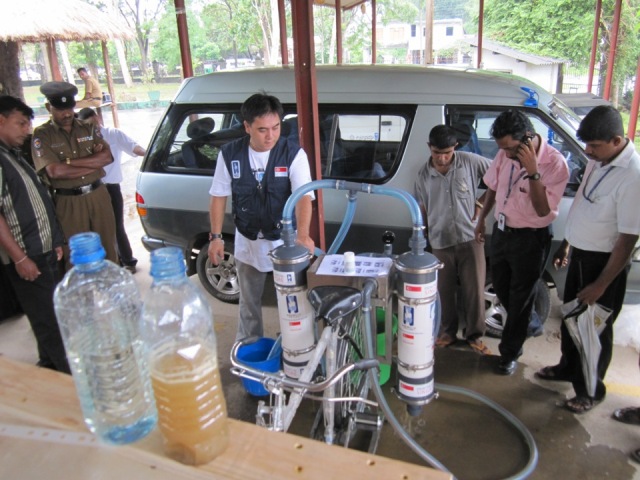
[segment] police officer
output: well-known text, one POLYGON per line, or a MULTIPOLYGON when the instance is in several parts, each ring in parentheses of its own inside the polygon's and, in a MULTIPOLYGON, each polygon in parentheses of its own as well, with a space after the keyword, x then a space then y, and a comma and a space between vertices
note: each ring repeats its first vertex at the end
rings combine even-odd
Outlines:
MULTIPOLYGON (((37 171, 52 188, 56 205, 56 213, 67 239, 77 233, 91 231, 99 234, 109 260, 118 262, 115 244, 115 220, 109 195, 101 180, 105 174, 103 167, 113 162, 109 146, 102 137, 99 128, 76 119, 74 113, 76 102, 74 97, 78 92, 76 85, 65 82, 49 82, 41 85, 40 90, 47 99, 46 107, 51 115, 51 119, 34 130, 32 141, 32 156, 37 171)), ((65 247, 65 256, 69 267, 68 249, 65 247)))

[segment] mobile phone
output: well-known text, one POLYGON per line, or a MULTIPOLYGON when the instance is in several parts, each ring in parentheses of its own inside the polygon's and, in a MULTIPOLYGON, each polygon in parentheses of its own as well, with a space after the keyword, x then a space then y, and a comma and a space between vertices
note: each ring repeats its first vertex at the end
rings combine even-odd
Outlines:
POLYGON ((534 139, 535 135, 525 133, 522 138, 520 143, 527 144, 532 140, 534 139))

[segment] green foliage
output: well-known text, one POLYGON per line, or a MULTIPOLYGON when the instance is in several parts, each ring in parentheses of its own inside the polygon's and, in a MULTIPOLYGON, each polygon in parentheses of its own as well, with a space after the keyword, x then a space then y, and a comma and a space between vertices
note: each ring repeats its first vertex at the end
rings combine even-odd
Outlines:
POLYGON ((560 0, 535 0, 531 1, 511 0, 488 0, 485 4, 485 35, 494 40, 526 52, 570 60, 578 64, 583 64, 589 60, 591 40, 594 18, 594 5, 590 1, 560 0))
POLYGON ((251 0, 213 0, 203 7, 201 17, 203 28, 208 38, 215 41, 215 48, 211 47, 212 52, 217 52, 217 56, 227 58, 237 56, 252 56, 257 52, 262 50, 263 45, 261 28, 256 8, 251 0))
MULTIPOLYGON (((485 36, 504 44, 526 52, 569 60, 576 66, 587 66, 590 58, 595 12, 595 0, 530 0, 487 0, 485 4, 485 36)), ((638 38, 638 10, 639 0, 625 0, 623 4, 621 24, 618 42, 618 52, 616 60, 616 76, 621 79, 634 75, 638 57, 640 53, 640 42, 638 38)), ((600 32, 601 41, 598 59, 607 59, 613 18, 614 0, 604 0, 600 32)))

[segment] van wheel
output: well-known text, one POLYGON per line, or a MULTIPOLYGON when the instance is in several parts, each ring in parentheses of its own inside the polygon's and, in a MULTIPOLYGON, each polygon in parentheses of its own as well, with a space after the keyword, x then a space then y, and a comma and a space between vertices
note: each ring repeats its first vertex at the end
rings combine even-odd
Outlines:
POLYGON ((216 266, 211 263, 208 256, 208 243, 204 244, 201 248, 196 261, 196 268, 200 281, 207 291, 216 298, 227 303, 238 303, 239 299, 239 287, 236 270, 235 261, 233 254, 233 244, 226 241, 225 246, 224 260, 220 264, 216 266))
MULTIPOLYGON (((504 326, 507 319, 507 312, 494 291, 491 282, 485 286, 485 317, 486 331, 487 335, 497 338, 501 338, 504 326)), ((545 280, 539 279, 535 288, 535 294, 534 309, 538 316, 541 324, 544 324, 550 313, 551 306, 550 289, 545 280)))

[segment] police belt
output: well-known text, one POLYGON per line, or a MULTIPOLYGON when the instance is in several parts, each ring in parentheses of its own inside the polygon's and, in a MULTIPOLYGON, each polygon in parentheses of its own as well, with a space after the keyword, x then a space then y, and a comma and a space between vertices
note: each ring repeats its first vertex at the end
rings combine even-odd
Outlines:
POLYGON ((55 188, 54 191, 55 195, 72 196, 84 195, 90 193, 95 190, 102 185, 102 180, 98 180, 91 184, 69 189, 63 188, 55 188))

